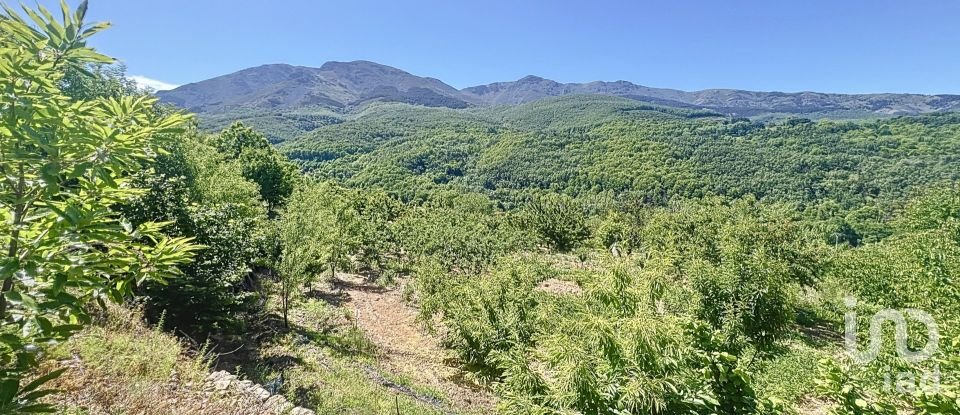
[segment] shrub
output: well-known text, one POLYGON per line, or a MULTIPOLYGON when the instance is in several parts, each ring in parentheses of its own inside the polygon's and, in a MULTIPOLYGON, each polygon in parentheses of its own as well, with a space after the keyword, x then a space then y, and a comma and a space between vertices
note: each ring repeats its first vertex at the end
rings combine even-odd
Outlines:
POLYGON ((523 207, 520 216, 520 224, 540 237, 553 248, 562 252, 570 250, 589 237, 589 230, 587 226, 587 216, 586 207, 579 201, 569 196, 551 193, 535 197, 523 207))

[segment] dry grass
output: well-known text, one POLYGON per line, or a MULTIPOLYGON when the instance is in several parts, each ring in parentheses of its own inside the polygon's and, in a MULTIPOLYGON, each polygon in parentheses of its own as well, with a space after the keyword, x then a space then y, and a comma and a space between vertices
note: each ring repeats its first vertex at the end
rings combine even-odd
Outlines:
POLYGON ((266 413, 252 397, 231 395, 232 392, 216 392, 204 390, 203 380, 207 375, 208 364, 203 358, 186 356, 179 340, 169 334, 149 329, 143 324, 139 313, 119 307, 111 307, 99 321, 53 351, 51 358, 43 367, 46 372, 63 366, 70 369, 50 385, 63 391, 49 399, 58 406, 58 413, 73 414, 124 414, 163 415, 174 414, 233 415, 266 413))
MULTIPOLYGON (((414 311, 401 301, 399 290, 381 289, 358 279, 341 291, 346 301, 340 306, 328 305, 324 300, 310 298, 291 311, 291 323, 297 327, 257 346, 258 350, 245 362, 247 375, 260 380, 277 378, 280 369, 285 373, 284 395, 294 403, 316 409, 317 413, 379 414, 400 412, 405 414, 488 413, 493 404, 486 393, 470 390, 445 376, 454 369, 443 364, 443 352, 431 337, 417 329, 414 311)), ((175 414, 224 415, 270 414, 275 412, 254 397, 229 388, 219 392, 206 380, 210 368, 206 360, 193 354, 173 335, 152 329, 143 323, 141 313, 120 307, 112 307, 92 325, 66 343, 51 351, 42 372, 67 367, 67 372, 49 385, 64 391, 48 398, 61 414, 112 414, 162 415, 175 414)))

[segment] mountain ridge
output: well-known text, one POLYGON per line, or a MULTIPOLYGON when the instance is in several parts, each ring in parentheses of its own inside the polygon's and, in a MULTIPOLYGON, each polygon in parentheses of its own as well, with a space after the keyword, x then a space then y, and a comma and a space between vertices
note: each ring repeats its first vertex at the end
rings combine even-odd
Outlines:
POLYGON ((467 101, 460 91, 436 79, 416 76, 402 70, 368 61, 339 62, 331 61, 318 68, 283 64, 267 64, 245 69, 206 80, 188 84, 166 91, 160 91, 156 94, 161 100, 198 113, 215 113, 243 107, 260 109, 305 107, 315 105, 336 108, 344 108, 379 99, 386 101, 455 108, 464 108, 474 103, 467 101))
POLYGON ((900 93, 848 94, 806 91, 800 92, 753 91, 733 89, 708 89, 695 91, 650 87, 623 80, 579 83, 562 83, 530 74, 515 81, 498 82, 458 89, 436 78, 418 76, 397 68, 369 61, 347 62, 330 61, 317 68, 284 64, 267 64, 181 86, 172 90, 156 92, 161 100, 201 114, 232 111, 241 108, 266 109, 286 109, 315 106, 337 109, 347 109, 375 101, 398 102, 435 107, 462 108, 477 106, 524 104, 546 98, 570 95, 610 95, 675 107, 708 109, 732 116, 756 116, 764 114, 808 114, 844 112, 878 116, 912 115, 935 112, 960 110, 960 95, 943 94, 935 95, 900 93))

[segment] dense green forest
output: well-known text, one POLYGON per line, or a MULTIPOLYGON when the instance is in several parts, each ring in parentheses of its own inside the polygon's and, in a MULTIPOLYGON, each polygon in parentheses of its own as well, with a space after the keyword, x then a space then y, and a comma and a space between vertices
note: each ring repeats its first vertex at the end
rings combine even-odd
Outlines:
POLYGON ((285 153, 319 178, 338 180, 350 186, 382 188, 407 200, 421 200, 436 188, 483 193, 510 206, 531 190, 557 192, 579 197, 602 196, 618 200, 635 199, 658 205, 678 197, 697 198, 714 195, 735 198, 751 195, 765 201, 796 203, 801 210, 831 202, 846 210, 895 204, 928 184, 957 180, 957 116, 948 114, 855 123, 796 119, 764 125, 744 119, 725 119, 687 110, 661 108, 621 98, 576 96, 505 108, 467 112, 390 104, 375 106, 342 123, 326 126, 281 145, 285 153))
POLYGON ((138 89, 111 60, 86 46, 87 39, 108 25, 85 23, 85 4, 58 17, 42 8, 0 14, 0 214, 4 255, 0 264, 0 413, 131 413, 119 391, 108 410, 60 397, 74 371, 57 365, 74 358, 119 380, 139 369, 138 382, 170 383, 169 374, 147 370, 154 356, 133 352, 134 337, 117 344, 116 302, 163 333, 175 335, 201 367, 227 368, 319 413, 397 413, 614 414, 953 414, 960 413, 960 186, 960 116, 951 113, 881 120, 841 121, 792 119, 765 123, 611 97, 571 96, 515 106, 451 109, 378 102, 346 113, 312 109, 280 114, 255 114, 247 126, 225 117, 198 120, 138 89), (347 275, 370 282, 369 295, 400 289, 423 329, 439 340, 461 384, 496 397, 495 403, 468 408, 378 365, 376 344, 357 322, 372 318, 339 303, 347 275), (908 315, 910 324, 874 324, 878 316, 908 315), (922 314, 935 321, 935 341, 918 318, 922 314), (866 353, 847 353, 857 337, 866 353), (932 344, 930 355, 903 354, 932 344))

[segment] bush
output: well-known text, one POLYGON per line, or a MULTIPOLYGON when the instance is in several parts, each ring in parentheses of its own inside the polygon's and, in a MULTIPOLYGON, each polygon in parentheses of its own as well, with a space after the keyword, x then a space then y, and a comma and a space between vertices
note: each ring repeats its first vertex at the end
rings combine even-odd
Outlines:
POLYGON ((402 250, 413 264, 425 261, 431 261, 440 265, 449 272, 460 274, 477 274, 493 265, 498 258, 506 254, 532 245, 528 237, 516 227, 506 214, 460 204, 456 207, 432 204, 411 209, 396 221, 395 231, 402 250))
POLYGON ((589 237, 589 230, 587 226, 587 216, 586 207, 579 201, 568 196, 553 193, 535 197, 523 207, 520 216, 520 222, 522 226, 539 236, 554 249, 563 252, 570 250, 589 237))

